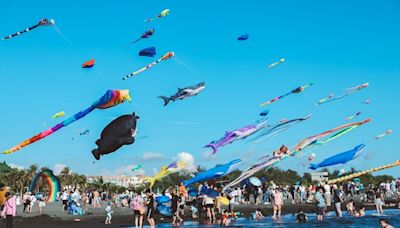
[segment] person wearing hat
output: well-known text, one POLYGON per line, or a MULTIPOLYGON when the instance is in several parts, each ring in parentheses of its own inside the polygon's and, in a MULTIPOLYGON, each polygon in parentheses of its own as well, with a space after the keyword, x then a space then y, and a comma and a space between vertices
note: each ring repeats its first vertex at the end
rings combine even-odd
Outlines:
POLYGON ((13 217, 17 216, 16 215, 16 201, 14 196, 13 195, 12 197, 10 192, 6 192, 5 195, 6 197, 6 201, 4 207, 2 211, 1 216, 6 219, 6 227, 8 228, 12 228, 13 226, 13 217))

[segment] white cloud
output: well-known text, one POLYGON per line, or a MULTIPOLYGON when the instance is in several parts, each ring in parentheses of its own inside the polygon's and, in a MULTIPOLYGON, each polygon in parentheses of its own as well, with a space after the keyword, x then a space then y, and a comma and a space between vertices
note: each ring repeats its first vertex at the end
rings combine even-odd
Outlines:
POLYGON ((9 163, 8 165, 12 168, 18 168, 16 169, 21 170, 25 168, 21 165, 18 165, 14 163, 9 163))
POLYGON ((180 152, 182 153, 178 153, 176 157, 173 159, 176 160, 185 162, 186 168, 186 169, 194 171, 195 169, 196 171, 195 160, 191 153, 185 152, 180 152))
POLYGON ((55 164, 54 167, 53 171, 55 175, 59 175, 60 173, 63 169, 64 168, 68 166, 64 164, 55 164))
POLYGON ((141 159, 144 160, 154 160, 163 159, 164 157, 164 155, 160 153, 150 152, 145 152, 142 157, 141 159))

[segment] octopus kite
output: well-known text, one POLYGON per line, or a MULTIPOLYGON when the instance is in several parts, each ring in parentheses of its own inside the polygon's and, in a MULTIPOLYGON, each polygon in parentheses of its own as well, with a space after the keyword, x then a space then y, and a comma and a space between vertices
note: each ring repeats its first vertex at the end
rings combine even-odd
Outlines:
POLYGON ((317 102, 318 106, 319 105, 334 101, 341 99, 361 90, 368 87, 369 85, 369 83, 365 83, 360 85, 347 89, 346 90, 342 95, 336 96, 334 94, 330 94, 329 96, 322 99, 317 102))
POLYGON ((9 39, 22 34, 30 31, 41 26, 50 26, 55 24, 55 20, 53 19, 42 19, 35 25, 13 34, 7 36, 2 38, 2 40, 4 40, 9 39))
POLYGON ((9 149, 2 152, 4 154, 10 154, 19 150, 26 146, 27 146, 46 137, 80 119, 84 117, 91 112, 96 109, 105 109, 113 107, 117 105, 126 101, 130 101, 131 99, 129 94, 129 90, 108 90, 103 96, 96 101, 88 108, 77 113, 73 116, 46 130, 32 137, 9 149))
POLYGON ((297 88, 292 90, 292 91, 280 96, 273 99, 265 102, 261 104, 260 103, 260 107, 267 105, 268 105, 281 99, 291 94, 295 94, 303 92, 305 89, 313 85, 313 83, 308 83, 310 84, 307 84, 303 86, 297 87, 297 88))
POLYGON ((159 59, 140 69, 122 78, 122 80, 125 80, 142 72, 154 66, 164 60, 165 60, 169 59, 175 55, 175 53, 173 52, 169 52, 165 54, 159 59))

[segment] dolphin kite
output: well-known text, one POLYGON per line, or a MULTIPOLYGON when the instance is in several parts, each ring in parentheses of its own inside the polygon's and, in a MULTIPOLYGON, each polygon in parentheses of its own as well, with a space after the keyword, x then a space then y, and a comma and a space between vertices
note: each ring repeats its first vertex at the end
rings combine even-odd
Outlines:
POLYGON ((186 87, 184 88, 178 88, 178 92, 176 94, 169 97, 163 96, 159 96, 159 98, 163 99, 164 103, 164 107, 165 106, 171 101, 182 100, 189 97, 195 96, 205 89, 205 82, 202 82, 195 85, 186 87))
POLYGON ((337 154, 322 161, 321 163, 317 164, 312 164, 310 165, 310 169, 315 170, 319 168, 324 167, 330 166, 338 164, 344 164, 360 156, 361 154, 364 150, 366 146, 365 144, 361 144, 348 151, 337 154))
POLYGON ((194 183, 201 182, 208 180, 224 177, 225 176, 237 169, 237 168, 241 162, 241 160, 240 159, 236 159, 225 164, 217 166, 208 170, 198 174, 194 177, 188 180, 184 181, 183 182, 184 186, 188 186, 194 183))

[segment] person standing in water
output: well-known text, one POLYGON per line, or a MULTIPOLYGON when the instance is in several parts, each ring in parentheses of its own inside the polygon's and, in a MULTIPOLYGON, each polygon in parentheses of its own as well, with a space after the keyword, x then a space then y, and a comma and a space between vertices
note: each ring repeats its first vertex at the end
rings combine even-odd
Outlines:
POLYGON ((315 195, 315 198, 317 202, 317 215, 318 221, 323 221, 323 218, 325 210, 326 205, 324 196, 323 195, 323 187, 319 187, 315 195))
POLYGON ((383 214, 383 210, 384 198, 383 194, 380 189, 376 189, 374 195, 374 201, 376 208, 378 214, 383 214))
POLYGON ((281 189, 276 188, 273 194, 273 219, 276 219, 276 216, 277 214, 277 218, 280 219, 281 215, 281 208, 283 204, 283 195, 281 189))

